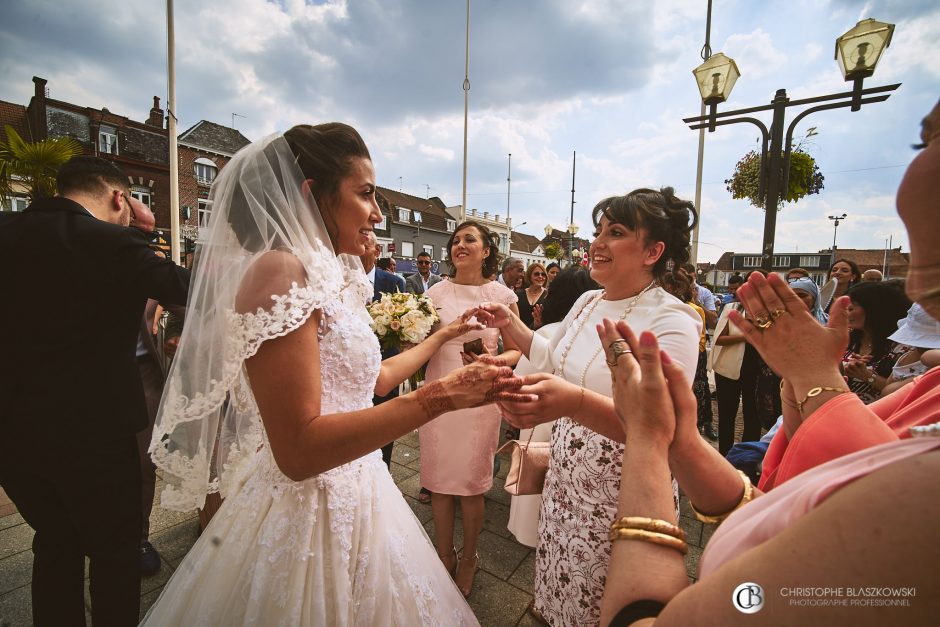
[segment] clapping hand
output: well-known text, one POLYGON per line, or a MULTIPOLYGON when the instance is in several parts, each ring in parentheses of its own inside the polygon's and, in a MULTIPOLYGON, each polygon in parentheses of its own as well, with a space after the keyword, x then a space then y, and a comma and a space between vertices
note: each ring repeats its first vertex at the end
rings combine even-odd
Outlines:
POLYGON ((621 422, 628 442, 641 442, 645 445, 669 447, 677 437, 696 432, 697 403, 682 369, 669 358, 668 354, 660 350, 655 335, 645 330, 638 339, 627 323, 622 321, 615 323, 607 319, 596 329, 605 351, 612 378, 614 407, 621 422))
POLYGON ((821 326, 799 298, 778 275, 772 274, 766 278, 755 271, 737 291, 737 298, 743 303, 748 314, 747 319, 735 310, 728 317, 741 330, 747 341, 753 345, 770 368, 782 378, 792 380, 812 380, 814 385, 830 374, 829 370, 836 370, 848 341, 847 311, 848 297, 839 298, 831 306, 828 326, 821 326))

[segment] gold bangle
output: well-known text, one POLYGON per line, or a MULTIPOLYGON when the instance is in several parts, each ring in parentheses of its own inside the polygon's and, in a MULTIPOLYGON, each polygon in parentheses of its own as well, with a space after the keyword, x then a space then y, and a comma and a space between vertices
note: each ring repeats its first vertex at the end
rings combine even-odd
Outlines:
POLYGON ((686 542, 686 534, 680 527, 661 519, 654 519, 646 517, 623 517, 614 521, 611 525, 611 530, 620 529, 639 529, 669 535, 686 542))
POLYGON ((648 542, 662 546, 675 549, 684 555, 688 552, 688 545, 683 541, 670 535, 653 532, 639 529, 631 529, 619 528, 610 530, 609 537, 610 541, 623 540, 635 540, 648 542))
POLYGON ((580 393, 579 402, 576 408, 571 414, 577 414, 580 410, 583 405, 584 400, 585 396, 585 389, 583 386, 579 386, 580 393))
POLYGON ((850 392, 850 390, 846 388, 839 388, 824 386, 818 386, 820 387, 815 387, 809 390, 803 400, 797 402, 798 411, 802 414, 803 412, 803 408, 806 402, 824 392, 834 392, 843 393, 850 392))
POLYGON ((753 499, 753 486, 749 477, 743 472, 738 470, 739 475, 741 476, 744 488, 742 496, 739 502, 731 510, 719 515, 708 515, 700 513, 692 504, 690 500, 689 503, 693 513, 699 521, 710 524, 719 524, 734 512, 753 499))

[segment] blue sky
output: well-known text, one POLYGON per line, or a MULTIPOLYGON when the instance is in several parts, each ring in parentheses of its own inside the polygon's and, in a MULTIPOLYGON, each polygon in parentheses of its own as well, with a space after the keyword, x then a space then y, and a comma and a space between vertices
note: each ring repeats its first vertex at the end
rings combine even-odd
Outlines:
MULTIPOLYGON (((570 206, 572 150, 578 150, 575 221, 589 232, 591 207, 601 198, 639 187, 674 186, 680 196, 693 198, 697 136, 680 121, 699 112, 700 101, 691 70, 699 63, 705 25, 706 0, 471 0, 471 24, 468 207, 506 215, 507 153, 512 153, 511 217, 521 231, 539 235, 546 224, 566 225, 570 206)), ((339 120, 355 124, 371 147, 379 185, 412 193, 438 195, 450 206, 461 203, 465 5, 462 0, 356 0, 308 3, 297 0, 176 0, 178 118, 182 129, 202 119, 234 125, 251 139, 295 124, 339 120)), ((919 0, 747 1, 714 0, 711 49, 734 57, 742 74, 725 109, 766 105, 780 87, 795 99, 847 90, 833 58, 835 38, 866 16, 897 24, 894 40, 867 86, 903 82, 890 100, 852 113, 846 109, 812 114, 797 129, 818 128, 809 147, 826 177, 823 193, 786 206, 778 215, 777 251, 814 251, 831 246, 833 231, 827 214, 849 214, 839 231, 839 247, 881 248, 889 237, 906 251, 908 242, 894 211, 894 193, 912 153, 920 119, 940 97, 940 4, 919 0)), ((51 97, 146 119, 153 95, 166 94, 165 16, 162 3, 139 0, 7 0, 0 11, 0 99, 26 104, 32 92, 32 75, 48 78, 51 97)), ((738 124, 706 136, 699 261, 715 261, 724 251, 757 252, 761 244, 764 212, 731 198, 724 185, 738 159, 756 145, 756 129, 738 124)))

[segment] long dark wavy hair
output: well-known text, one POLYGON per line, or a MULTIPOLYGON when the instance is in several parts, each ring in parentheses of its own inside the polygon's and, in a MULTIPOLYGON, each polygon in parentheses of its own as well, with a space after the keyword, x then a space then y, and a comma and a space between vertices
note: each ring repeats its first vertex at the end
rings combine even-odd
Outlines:
POLYGON ((496 274, 500 261, 498 241, 496 236, 484 225, 474 220, 467 220, 458 225, 454 230, 447 242, 447 259, 456 272, 456 268, 451 260, 451 251, 456 234, 463 229, 470 227, 475 228, 481 236, 484 246, 489 250, 489 254, 483 261, 482 273, 485 278, 496 274))
MULTIPOLYGON (((872 340, 872 356, 876 359, 888 353, 891 343, 888 337, 897 330, 899 320, 905 318, 912 303, 905 294, 903 284, 895 281, 882 281, 880 282, 861 282, 851 287, 846 294, 854 303, 865 311, 865 328, 870 332, 872 340)), ((848 349, 857 352, 860 348, 864 330, 853 330, 850 334, 848 349)))

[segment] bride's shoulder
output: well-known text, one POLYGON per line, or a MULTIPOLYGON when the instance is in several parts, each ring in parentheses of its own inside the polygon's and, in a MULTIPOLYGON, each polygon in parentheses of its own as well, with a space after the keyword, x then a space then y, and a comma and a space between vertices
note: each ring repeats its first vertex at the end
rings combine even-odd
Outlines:
POLYGON ((239 313, 255 312, 259 308, 266 309, 272 306, 272 296, 287 294, 293 289, 306 286, 307 273, 303 262, 292 252, 284 250, 271 250, 260 255, 253 260, 243 275, 235 300, 235 311, 239 313))

